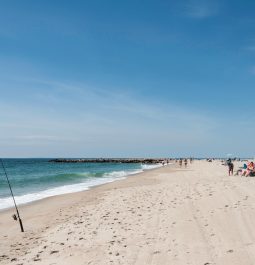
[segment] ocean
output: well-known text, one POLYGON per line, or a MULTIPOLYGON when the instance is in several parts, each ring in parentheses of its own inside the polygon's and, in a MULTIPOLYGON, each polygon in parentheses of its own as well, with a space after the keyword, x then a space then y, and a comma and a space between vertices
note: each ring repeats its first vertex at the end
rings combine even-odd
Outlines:
MULTIPOLYGON (((149 169, 158 167, 161 165, 128 164, 130 163, 57 163, 49 162, 50 158, 48 159, 3 159, 6 170, 18 205, 24 204, 56 195, 64 194, 86 190, 94 186, 115 181, 125 178, 126 176, 142 172, 149 169)), ((0 210, 13 207, 13 203, 8 185, 4 173, 3 169, 0 165, 0 210)))

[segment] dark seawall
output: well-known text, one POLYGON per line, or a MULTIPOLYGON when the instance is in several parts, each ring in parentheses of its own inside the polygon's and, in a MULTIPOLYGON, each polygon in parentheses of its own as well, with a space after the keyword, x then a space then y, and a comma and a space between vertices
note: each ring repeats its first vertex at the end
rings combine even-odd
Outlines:
POLYGON ((162 158, 153 159, 139 158, 132 159, 128 158, 104 158, 88 159, 84 158, 86 159, 55 159, 49 160, 49 162, 62 163, 135 163, 152 164, 156 164, 165 162, 166 163, 172 159, 162 158))

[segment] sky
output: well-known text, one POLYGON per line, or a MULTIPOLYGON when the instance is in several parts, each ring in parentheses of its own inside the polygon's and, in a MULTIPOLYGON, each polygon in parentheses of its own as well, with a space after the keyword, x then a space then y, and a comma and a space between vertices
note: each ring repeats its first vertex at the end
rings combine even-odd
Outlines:
POLYGON ((207 157, 217 156, 224 157, 228 154, 235 156, 248 157, 255 156, 254 140, 255 130, 254 116, 255 112, 255 1, 220 0, 179 0, 173 1, 159 0, 99 1, 73 0, 15 1, 0 1, 0 157, 179 157, 184 156, 207 157))

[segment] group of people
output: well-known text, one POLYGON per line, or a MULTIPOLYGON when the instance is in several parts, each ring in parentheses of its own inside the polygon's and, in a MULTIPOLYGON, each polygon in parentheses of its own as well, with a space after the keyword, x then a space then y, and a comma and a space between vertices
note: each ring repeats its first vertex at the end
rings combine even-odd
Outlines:
MULTIPOLYGON (((179 166, 182 167, 183 163, 186 169, 188 163, 188 159, 184 158, 186 159, 181 159, 183 158, 180 159, 175 161, 178 162, 179 160, 179 166)), ((189 158, 190 164, 191 164, 193 160, 191 157, 190 160, 189 158)))
MULTIPOLYGON (((247 161, 249 162, 243 164, 243 167, 239 168, 236 172, 236 176, 237 175, 241 174, 241 176, 246 176, 244 177, 253 176, 255 175, 255 166, 254 162, 250 161, 252 162, 247 161)), ((229 176, 232 175, 233 175, 234 167, 234 165, 230 158, 229 160, 228 158, 227 163, 229 176)))
POLYGON ((254 162, 250 161, 252 162, 244 163, 243 167, 238 170, 237 172, 238 176, 240 172, 241 174, 241 176, 246 176, 244 177, 253 176, 255 175, 255 166, 254 162))

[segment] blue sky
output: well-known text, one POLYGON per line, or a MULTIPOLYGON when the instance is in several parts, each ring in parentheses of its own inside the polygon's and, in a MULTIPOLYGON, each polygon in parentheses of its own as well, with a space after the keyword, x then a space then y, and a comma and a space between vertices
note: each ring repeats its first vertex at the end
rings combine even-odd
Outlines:
POLYGON ((239 156, 255 156, 255 151, 252 143, 255 133, 254 113, 255 81, 255 1, 224 0, 136 1, 59 1, 1 1, 0 7, 0 157, 113 157, 166 156, 224 156, 229 153, 239 156))

